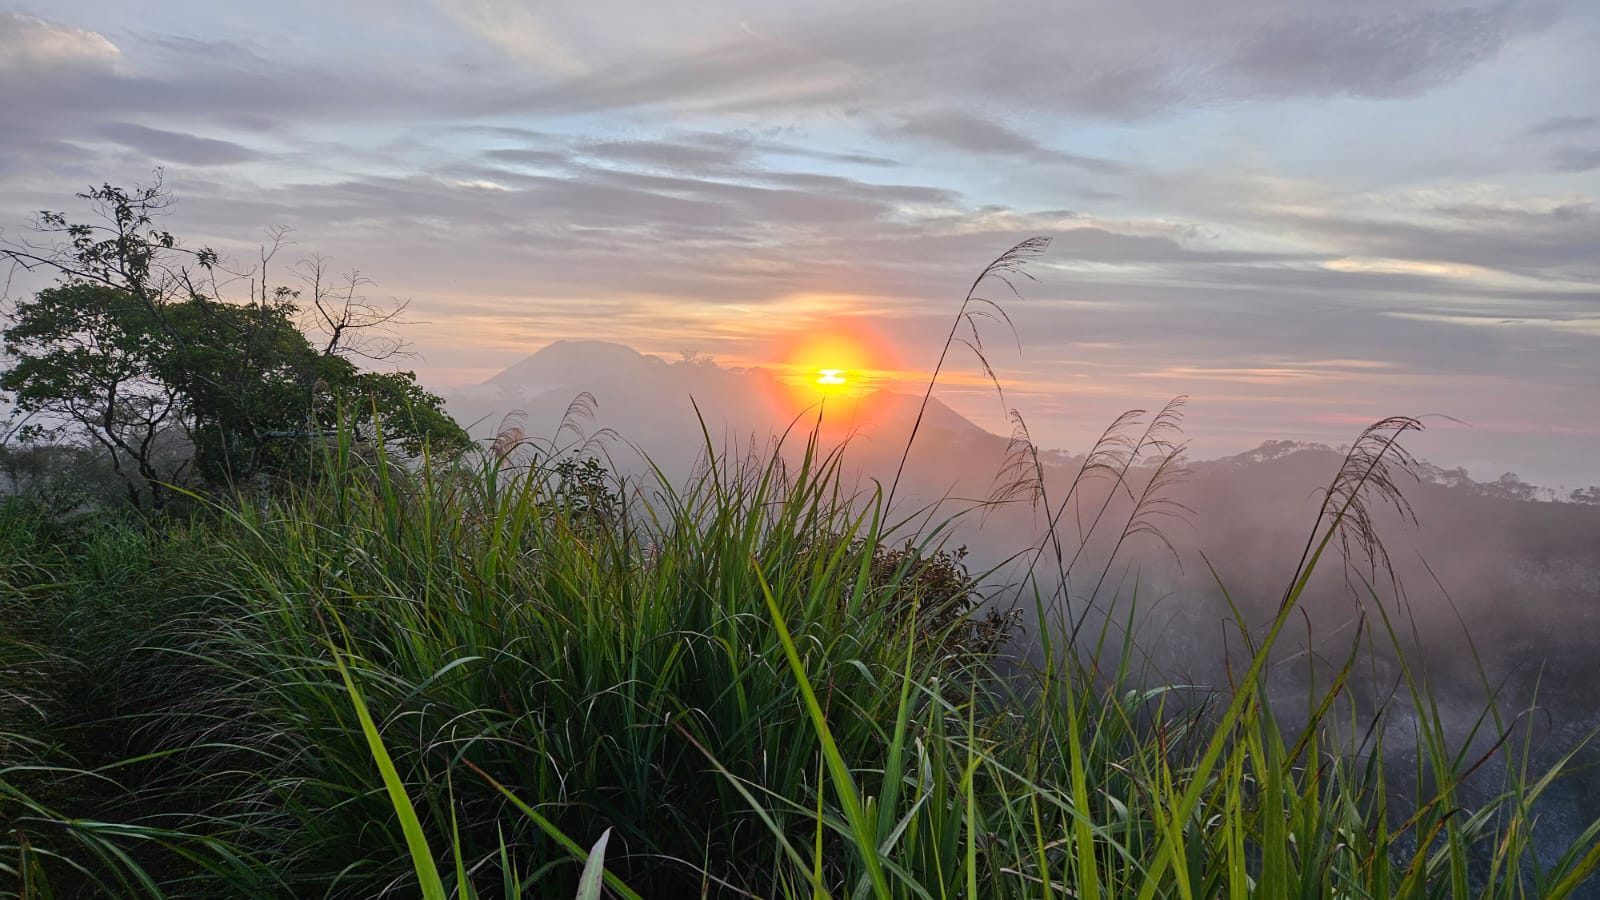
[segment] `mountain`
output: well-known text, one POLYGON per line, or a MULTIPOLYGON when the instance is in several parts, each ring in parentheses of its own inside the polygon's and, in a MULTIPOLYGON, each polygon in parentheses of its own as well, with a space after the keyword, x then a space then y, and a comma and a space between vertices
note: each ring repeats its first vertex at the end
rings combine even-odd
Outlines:
POLYGON ((643 354, 622 344, 593 340, 560 340, 552 343, 486 380, 485 385, 503 389, 545 389, 603 381, 638 379, 647 377, 666 365, 660 358, 643 354))
MULTIPOLYGON (((850 414, 859 421, 870 423, 894 423, 895 428, 888 429, 900 434, 908 433, 911 424, 915 422, 922 397, 880 389, 859 398, 850 409, 850 414)), ((925 431, 968 437, 985 436, 999 438, 966 418, 935 397, 930 400, 922 418, 921 428, 925 431)))
MULTIPOLYGON (((849 439, 861 468, 876 471, 887 459, 895 463, 917 416, 922 397, 880 389, 858 397, 840 395, 821 404, 808 386, 787 384, 762 368, 726 368, 700 358, 669 362, 618 343, 588 340, 553 342, 481 383, 446 393, 448 409, 478 438, 492 438, 509 412, 513 413, 531 437, 555 439, 575 398, 587 393, 594 401, 592 412, 570 423, 587 436, 609 428, 623 444, 635 446, 657 464, 680 471, 705 452, 708 435, 715 452, 767 447, 775 435, 790 431, 789 446, 800 447, 821 416, 821 437, 826 445, 849 439)), ((934 397, 923 414, 916 456, 961 444, 968 456, 979 448, 987 455, 1002 453, 1006 439, 989 433, 934 397)), ((580 440, 570 427, 560 439, 571 444, 580 440)))
MULTIPOLYGON (((695 457, 704 450, 707 432, 714 447, 765 445, 768 437, 788 429, 798 437, 816 426, 819 407, 804 385, 788 385, 761 368, 726 368, 701 358, 670 362, 619 343, 595 340, 560 340, 529 355, 478 385, 461 388, 445 396, 451 412, 479 438, 493 437, 507 413, 523 412, 529 434, 553 437, 575 398, 586 392, 597 404, 593 417, 574 423, 589 435, 607 428, 657 459, 695 457)), ((849 439, 862 469, 872 471, 886 460, 893 468, 917 417, 922 396, 880 389, 861 396, 835 396, 820 408, 825 443, 849 439)), ((967 475, 978 477, 978 469, 1003 457, 1007 440, 982 428, 934 397, 922 415, 918 442, 911 455, 938 469, 942 458, 958 452, 968 459, 967 475)), ((1278 471, 1337 466, 1341 451, 1323 444, 1294 441, 1267 441, 1255 448, 1221 459, 1191 464, 1198 471, 1225 469, 1252 473, 1254 478, 1274 478, 1278 471), (1270 465, 1285 460, 1295 461, 1287 470, 1270 465)), ((1447 469, 1422 461, 1417 468, 1421 481, 1483 496, 1517 500, 1567 500, 1508 474, 1493 482, 1475 482, 1461 469, 1447 469)), ((1050 469, 1075 470, 1079 457, 1063 451, 1041 451, 1041 460, 1050 469)), ((1600 490, 1590 489, 1591 498, 1600 498, 1600 490)))

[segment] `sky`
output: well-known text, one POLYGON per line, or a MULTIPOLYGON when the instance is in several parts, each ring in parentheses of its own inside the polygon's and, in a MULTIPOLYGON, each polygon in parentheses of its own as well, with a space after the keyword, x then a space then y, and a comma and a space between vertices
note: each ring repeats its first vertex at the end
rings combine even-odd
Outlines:
POLYGON ((982 386, 978 363, 957 347, 944 400, 997 432, 1014 406, 1043 446, 1080 449, 1119 411, 1189 395, 1188 433, 1198 456, 1235 452, 1272 438, 1347 443, 1363 425, 1388 414, 1436 415, 1414 449, 1487 481, 1507 470, 1548 486, 1600 483, 1600 4, 1589 0, 1207 0, 1027 0, 888 2, 329 0, 260 3, 0 1, 0 230, 24 237, 34 210, 82 211, 71 195, 97 183, 148 183, 156 166, 177 198, 170 230, 249 260, 271 227, 290 227, 294 254, 317 253, 374 281, 371 294, 409 299, 414 370, 437 391, 479 382, 555 339, 604 338, 668 357, 699 352, 726 366, 782 366, 808 337, 835 335, 872 350, 855 383, 906 390, 933 365, 968 285, 989 260, 1034 234, 1053 238, 1017 289, 985 291, 1011 319, 981 322, 984 347, 1005 397, 982 386))

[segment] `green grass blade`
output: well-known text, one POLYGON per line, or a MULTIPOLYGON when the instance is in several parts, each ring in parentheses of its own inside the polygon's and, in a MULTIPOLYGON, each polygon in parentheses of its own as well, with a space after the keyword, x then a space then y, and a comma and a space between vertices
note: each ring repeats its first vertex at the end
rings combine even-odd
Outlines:
POLYGON ((600 836, 591 849, 581 874, 575 900, 600 900, 604 878, 604 860, 611 829, 607 828, 600 836))
POLYGON ((797 649, 769 583, 758 562, 751 560, 778 637, 805 702, 806 708, 821 744, 829 772, 853 835, 854 841, 878 900, 890 900, 892 894, 882 865, 873 823, 868 820, 853 778, 841 754, 797 649))
POLYGON ((392 805, 400 822, 424 900, 446 900, 446 892, 421 824, 401 779, 342 654, 336 649, 333 654, 335 663, 345 684, 374 760, 379 768, 392 805))

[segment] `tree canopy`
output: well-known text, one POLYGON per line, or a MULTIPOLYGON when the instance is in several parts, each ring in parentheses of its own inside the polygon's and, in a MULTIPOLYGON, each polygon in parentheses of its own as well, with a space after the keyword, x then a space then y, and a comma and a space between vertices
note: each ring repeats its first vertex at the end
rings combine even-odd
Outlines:
POLYGON ((55 432, 101 447, 126 483, 133 503, 162 507, 176 484, 194 476, 212 485, 236 485, 263 474, 285 476, 304 463, 315 440, 343 426, 359 440, 378 440, 414 453, 426 446, 452 450, 467 446, 468 437, 410 371, 366 372, 352 358, 387 359, 397 354, 401 344, 387 334, 404 304, 382 308, 357 295, 364 282, 354 273, 333 287, 320 260, 301 264, 302 288, 267 287, 268 263, 282 243, 281 231, 251 272, 230 271, 214 250, 189 250, 154 222, 172 202, 159 183, 129 191, 107 184, 77 196, 89 202, 100 221, 72 224, 62 213, 42 212, 39 231, 57 237, 54 245, 11 244, 0 249, 0 256, 29 269, 42 267, 58 276, 57 283, 11 305, 2 336, 9 365, 0 375, 0 390, 11 394, 17 413, 37 417, 28 434, 55 432), (229 299, 228 286, 248 283, 248 296, 229 299))

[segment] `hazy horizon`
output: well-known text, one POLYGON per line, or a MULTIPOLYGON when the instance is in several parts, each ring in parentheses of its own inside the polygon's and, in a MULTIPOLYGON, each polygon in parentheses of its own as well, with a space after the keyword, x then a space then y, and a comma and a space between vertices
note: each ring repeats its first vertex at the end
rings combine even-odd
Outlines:
MULTIPOLYGON (((805 379, 788 377, 785 365, 724 366, 708 356, 649 354, 621 343, 589 339, 559 339, 531 353, 483 381, 442 389, 447 409, 479 440, 491 439, 508 420, 537 440, 553 440, 581 393, 593 401, 563 442, 581 444, 580 433, 614 432, 603 444, 617 450, 629 447, 688 466, 705 451, 700 419, 710 429, 714 445, 719 438, 740 443, 788 430, 795 445, 819 425, 817 417, 827 411, 821 436, 827 444, 838 439, 900 448, 927 383, 818 388, 805 379), (882 392, 891 397, 869 412, 864 406, 882 392)), ((990 384, 957 376, 958 384, 936 386, 927 431, 967 435, 971 428, 1003 444, 1015 427, 1002 413, 1004 396, 990 384)), ((1370 423, 1354 424, 1345 435, 1326 441, 1268 436, 1245 447, 1190 439, 1194 399, 1183 397, 1185 420, 1181 434, 1186 458, 1200 463, 1248 456, 1274 442, 1285 442, 1275 453, 1320 447, 1341 451, 1370 423)), ((1429 441, 1428 429, 1451 424, 1431 417, 1423 419, 1423 431, 1408 435, 1405 442, 1423 461, 1443 469, 1464 468, 1475 482, 1492 483, 1504 473, 1457 460, 1449 433, 1429 441), (1438 458, 1424 451, 1439 447, 1438 458)), ((1564 500, 1570 490, 1586 485, 1541 482, 1519 473, 1519 479, 1564 500)), ((1040 451, 1082 455, 1098 434, 1081 443, 1063 445, 1035 442, 1040 451)), ((1173 397, 1139 406, 1153 413, 1173 397)), ((879 449, 847 453, 847 457, 873 456, 879 449)), ((923 442, 939 443, 938 434, 924 437, 923 442)))
POLYGON ((1033 234, 1054 239, 1014 296, 996 294, 1021 335, 985 322, 984 345, 1007 392, 1003 406, 959 346, 937 396, 984 428, 1004 435, 1006 407, 1020 409, 1041 446, 1081 449, 1119 412, 1189 395, 1188 435, 1196 456, 1225 456, 1276 438, 1342 444, 1383 415, 1443 415, 1411 443, 1417 454, 1489 481, 1508 470, 1535 484, 1573 488, 1600 482, 1600 205, 1600 6, 1576 0, 1309 3, 1227 0, 1200 8, 1188 3, 821 4, 799 9, 731 0, 662 6, 617 2, 549 9, 507 0, 251 4, 223 15, 188 1, 137 9, 107 2, 15 0, 0 12, 0 74, 9 89, 0 149, 3 236, 23 236, 31 210, 82 211, 72 195, 92 184, 147 182, 158 165, 179 201, 167 226, 191 244, 210 244, 248 262, 270 226, 294 229, 283 263, 312 252, 373 279, 372 295, 410 298, 412 368, 436 391, 479 383, 557 339, 608 339, 670 360, 687 351, 803 382, 821 368, 846 369, 853 390, 921 391, 968 284, 990 259, 1033 234))

